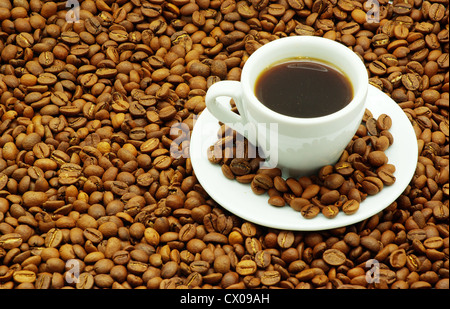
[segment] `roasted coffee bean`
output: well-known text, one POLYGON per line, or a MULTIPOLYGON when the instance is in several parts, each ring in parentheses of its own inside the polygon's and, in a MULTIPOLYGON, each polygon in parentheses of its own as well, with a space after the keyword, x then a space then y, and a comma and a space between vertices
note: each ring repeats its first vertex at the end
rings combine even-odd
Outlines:
POLYGON ((93 228, 88 228, 83 232, 83 236, 87 239, 94 243, 99 243, 103 238, 103 236, 100 231, 97 230, 93 228))
POLYGON ((39 192, 29 191, 24 193, 23 198, 23 202, 24 206, 29 207, 38 206, 42 206, 48 199, 47 195, 43 192, 39 192))
POLYGON ((344 264, 346 260, 346 257, 344 253, 336 249, 327 249, 327 250, 323 252, 323 258, 326 263, 333 266, 338 266, 344 264))
POLYGON ((8 250, 19 247, 22 244, 23 240, 22 235, 21 235, 17 233, 11 233, 13 232, 2 235, 0 238, 0 244, 3 249, 8 250))
POLYGON ((392 125, 392 121, 389 115, 385 114, 381 114, 377 119, 376 123, 377 127, 380 131, 388 130, 390 129, 392 125))
POLYGON ((356 200, 349 200, 343 204, 342 209, 345 214, 349 215, 353 214, 357 212, 360 206, 360 203, 356 200))
POLYGON ((261 283, 268 286, 274 285, 281 281, 281 274, 277 271, 274 270, 272 271, 267 270, 269 271, 264 271, 261 276, 261 283))
POLYGON ((335 173, 325 177, 324 182, 324 184, 327 188, 332 190, 337 189, 342 185, 345 180, 343 176, 341 174, 337 174, 335 173))
POLYGON ((45 240, 45 246, 48 247, 58 247, 61 243, 63 240, 63 234, 61 230, 53 228, 54 229, 49 230, 47 233, 45 240))
POLYGON ((405 250, 403 249, 399 249, 394 251, 390 254, 389 262, 390 261, 391 266, 398 269, 403 267, 406 263, 407 256, 405 250))
POLYGON ((273 196, 269 198, 268 203, 274 206, 280 207, 285 206, 286 203, 282 196, 273 196))
POLYGON ((318 194, 320 190, 320 186, 316 184, 309 184, 311 185, 307 185, 307 186, 304 190, 301 196, 303 198, 309 199, 313 198, 318 194))
POLYGON ((368 131, 371 135, 376 136, 378 135, 378 131, 376 121, 376 119, 372 117, 370 117, 370 118, 366 120, 366 126, 368 131))
POLYGON ((255 261, 258 267, 261 268, 265 268, 269 266, 270 264, 271 257, 270 253, 264 250, 262 251, 260 251, 255 254, 255 261))
POLYGON ((370 72, 374 74, 375 75, 382 75, 386 73, 387 69, 384 63, 380 61, 377 60, 371 63, 370 62, 369 68, 370 72))
POLYGON ((377 193, 382 190, 384 186, 382 181, 378 178, 373 176, 369 176, 364 178, 361 184, 365 192, 370 195, 373 195, 377 193))
POLYGON ((33 283, 36 279, 36 273, 30 270, 18 270, 13 273, 13 280, 17 282, 18 283, 33 283))
POLYGON ((234 175, 239 176, 241 176, 249 174, 251 171, 251 167, 249 162, 245 159, 235 158, 230 163, 230 168, 234 175))
POLYGON ((303 217, 310 219, 316 217, 320 212, 320 208, 317 206, 310 204, 302 207, 301 207, 300 211, 303 217))
POLYGON ((382 170, 378 172, 378 176, 382 181, 384 185, 391 185, 395 183, 395 179, 396 179, 394 175, 390 172, 388 171, 384 171, 382 170))
POLYGON ((330 219, 335 217, 337 216, 339 212, 339 208, 333 205, 331 205, 323 207, 321 211, 322 213, 325 217, 330 219))
POLYGON ((388 160, 387 156, 386 155, 383 151, 371 151, 368 156, 368 160, 370 164, 376 167, 383 166, 381 165, 387 164, 388 160))
POLYGON ((252 186, 259 188, 263 190, 267 190, 273 187, 273 181, 268 175, 264 174, 256 174, 252 181, 252 186))
POLYGON ((78 280, 76 284, 76 288, 79 289, 91 289, 94 285, 94 278, 91 274, 84 272, 79 275, 78 280))
POLYGON ((244 276, 250 275, 255 273, 257 269, 257 266, 255 262, 251 260, 241 260, 236 266, 236 271, 239 275, 244 276))
POLYGON ((360 242, 361 240, 361 245, 369 250, 374 252, 378 252, 381 249, 382 243, 375 238, 371 236, 362 236, 360 242))
POLYGON ((295 239, 293 232, 287 232, 283 231, 278 234, 277 242, 278 244, 281 248, 287 248, 291 247, 295 239))

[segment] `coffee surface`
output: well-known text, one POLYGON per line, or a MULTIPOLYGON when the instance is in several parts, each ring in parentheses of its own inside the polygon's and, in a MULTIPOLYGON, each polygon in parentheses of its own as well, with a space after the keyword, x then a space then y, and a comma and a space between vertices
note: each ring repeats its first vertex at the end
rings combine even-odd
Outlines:
POLYGON ((343 108, 352 100, 353 92, 352 86, 348 78, 342 72, 328 64, 311 59, 294 59, 275 64, 264 70, 257 79, 255 87, 255 95, 262 103, 270 109, 278 113, 292 117, 305 118, 309 118, 325 116, 333 113, 343 108))

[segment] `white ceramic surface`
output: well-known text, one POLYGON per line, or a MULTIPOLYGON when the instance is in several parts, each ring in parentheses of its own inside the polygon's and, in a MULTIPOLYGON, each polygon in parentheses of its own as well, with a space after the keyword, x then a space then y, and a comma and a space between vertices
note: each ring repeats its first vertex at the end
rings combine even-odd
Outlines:
POLYGON ((203 187, 213 199, 227 210, 244 219, 260 225, 279 229, 312 231, 313 230, 323 230, 350 225, 361 221, 381 211, 395 201, 408 185, 416 168, 418 156, 418 150, 416 137, 410 122, 400 107, 391 99, 373 86, 369 86, 368 98, 366 107, 372 112, 375 117, 383 113, 387 114, 394 120, 390 131, 394 138, 394 143, 386 152, 390 162, 396 166, 395 176, 397 181, 391 186, 387 186, 378 194, 367 198, 361 204, 358 212, 352 215, 346 215, 342 212, 332 219, 328 219, 321 214, 312 219, 304 219, 300 213, 287 206, 279 208, 268 204, 268 195, 255 195, 248 184, 241 184, 234 180, 229 180, 223 176, 220 166, 209 162, 206 154, 207 148, 217 141, 217 133, 219 126, 217 119, 205 109, 195 123, 190 142, 190 155, 196 177, 203 187))
MULTIPOLYGON (((357 129, 363 116, 368 86, 368 80, 367 71, 363 63, 357 55, 345 46, 332 40, 311 36, 294 36, 275 40, 264 45, 255 51, 246 62, 243 68, 240 81, 222 81, 214 84, 208 89, 205 99, 208 110, 218 119, 246 137, 253 143, 263 147, 268 162, 273 166, 279 166, 292 174, 301 175, 314 173, 321 167, 337 160, 357 129), (256 97, 254 93, 255 83, 261 71, 273 64, 288 58, 308 57, 322 60, 335 66, 347 75, 352 84, 354 93, 352 101, 344 108, 334 113, 322 117, 310 118, 296 118, 277 113, 264 106, 256 97), (239 111, 239 115, 231 112, 226 104, 219 104, 223 101, 216 99, 224 96, 233 98, 239 111)), ((322 91, 328 91, 325 83, 322 91)))

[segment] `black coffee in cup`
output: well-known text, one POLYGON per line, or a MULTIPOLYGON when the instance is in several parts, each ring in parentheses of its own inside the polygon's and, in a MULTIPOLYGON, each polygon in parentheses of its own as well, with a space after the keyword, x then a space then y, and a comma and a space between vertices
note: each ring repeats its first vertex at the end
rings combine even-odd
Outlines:
POLYGON ((294 59, 289 59, 273 64, 262 72, 255 83, 255 94, 259 101, 272 110, 283 115, 300 118, 309 118, 325 116, 340 110, 346 106, 353 99, 353 90, 352 85, 347 76, 338 69, 331 65, 322 61, 310 58, 298 58, 294 59))

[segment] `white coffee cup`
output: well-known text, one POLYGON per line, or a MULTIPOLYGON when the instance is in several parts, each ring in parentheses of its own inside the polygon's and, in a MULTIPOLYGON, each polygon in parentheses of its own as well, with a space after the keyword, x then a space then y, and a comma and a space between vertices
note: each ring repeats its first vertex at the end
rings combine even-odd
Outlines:
POLYGON ((295 176, 310 175, 325 165, 336 163, 347 145, 353 137, 359 126, 365 111, 365 105, 368 88, 368 76, 367 71, 362 61, 353 51, 341 44, 328 39, 312 36, 292 36, 275 40, 264 45, 255 51, 248 59, 243 67, 240 81, 222 81, 214 83, 208 90, 205 98, 207 109, 216 118, 247 138, 254 144, 262 148, 267 161, 281 168, 286 175, 295 176), (296 57, 303 57, 312 58, 330 63, 343 72, 351 82, 353 89, 353 98, 350 103, 340 110, 325 116, 313 118, 299 118, 287 116, 276 112, 268 108, 259 101, 254 92, 256 80, 263 70, 277 62, 296 57), (218 99, 222 97, 233 98, 240 115, 231 111, 229 104, 223 104, 228 100, 218 99))

